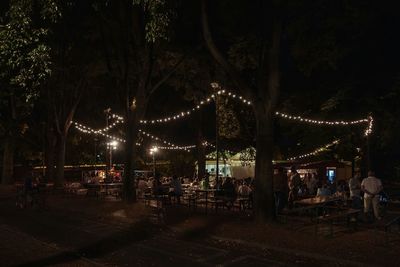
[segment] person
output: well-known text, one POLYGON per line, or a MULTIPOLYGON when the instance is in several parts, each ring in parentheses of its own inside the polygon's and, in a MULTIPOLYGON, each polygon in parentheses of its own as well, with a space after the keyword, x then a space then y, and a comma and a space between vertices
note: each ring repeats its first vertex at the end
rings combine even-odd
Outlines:
POLYGON ((332 193, 327 184, 328 183, 324 183, 321 188, 318 188, 316 197, 321 196, 331 196, 332 193))
POLYGON ((307 183, 308 192, 310 195, 314 195, 316 194, 316 190, 318 182, 316 178, 316 174, 314 173, 313 172, 310 176, 310 177, 307 183))
POLYGON ((348 184, 350 192, 350 198, 352 202, 352 208, 355 209, 361 209, 361 186, 360 175, 361 174, 357 173, 351 178, 350 177, 348 184))
POLYGON ((153 187, 152 185, 153 194, 156 195, 162 195, 164 193, 163 186, 161 181, 161 177, 159 173, 156 173, 155 177, 153 181, 153 187))
POLYGON ((29 202, 30 205, 32 205, 33 200, 33 195, 32 197, 34 187, 33 183, 32 176, 27 176, 24 181, 24 186, 22 192, 22 201, 23 202, 19 203, 21 208, 23 208, 27 206, 29 202))
POLYGON ((250 187, 247 185, 246 181, 242 181, 240 185, 239 184, 238 189, 237 191, 239 196, 241 197, 245 197, 245 198, 249 197, 252 191, 250 187))
POLYGON ((234 185, 230 177, 226 177, 226 178, 222 186, 224 197, 225 195, 226 202, 225 204, 228 209, 231 209, 236 198, 236 194, 235 190, 234 185))
POLYGON ((379 212, 379 193, 382 191, 383 187, 380 179, 376 178, 375 175, 374 171, 369 171, 368 173, 368 177, 363 179, 361 183, 361 189, 364 193, 364 213, 366 216, 370 209, 372 203, 372 205, 374 215, 377 220, 381 219, 379 212))
POLYGON ((169 193, 170 197, 173 196, 175 196, 177 200, 177 203, 180 204, 180 198, 182 195, 182 185, 180 179, 178 179, 177 175, 173 175, 172 182, 171 180, 170 186, 172 189, 173 190, 169 193))
POLYGON ((290 175, 288 187, 289 187, 289 198, 288 196, 289 207, 291 207, 293 206, 293 202, 297 199, 300 183, 300 176, 295 167, 296 166, 292 166, 290 175))
POLYGON ((142 177, 140 180, 139 178, 138 185, 138 195, 141 197, 143 197, 145 193, 148 190, 149 186, 148 188, 148 184, 142 177))
POLYGON ((283 209, 285 207, 287 198, 288 186, 287 175, 285 175, 283 167, 278 167, 277 172, 273 177, 273 184, 275 200, 275 205, 277 213, 280 213, 283 209))

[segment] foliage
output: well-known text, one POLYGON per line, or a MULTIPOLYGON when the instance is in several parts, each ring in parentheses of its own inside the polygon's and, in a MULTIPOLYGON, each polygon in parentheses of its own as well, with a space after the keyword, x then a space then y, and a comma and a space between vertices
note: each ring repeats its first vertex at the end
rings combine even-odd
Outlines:
POLYGON ((242 166, 250 166, 251 163, 255 161, 256 155, 256 149, 253 147, 249 147, 242 151, 239 156, 242 166))
MULTIPOLYGON (((7 87, 19 88, 18 89, 28 103, 33 98, 37 97, 38 93, 37 89, 49 76, 51 72, 50 48, 46 42, 46 38, 50 32, 45 27, 37 26, 38 22, 34 21, 33 1, 19 0, 10 1, 10 8, 8 12, 2 16, 2 21, 6 23, 0 26, 0 78, 7 87)), ((40 1, 40 15, 43 20, 54 22, 61 15, 55 2, 50 0, 40 1)))
POLYGON ((240 133, 240 124, 238 119, 233 108, 233 104, 230 102, 228 102, 228 98, 223 99, 222 97, 217 97, 216 101, 218 101, 218 105, 217 106, 218 110, 217 113, 217 117, 219 124, 218 128, 219 132, 219 136, 223 137, 224 138, 230 139, 239 137, 240 133))

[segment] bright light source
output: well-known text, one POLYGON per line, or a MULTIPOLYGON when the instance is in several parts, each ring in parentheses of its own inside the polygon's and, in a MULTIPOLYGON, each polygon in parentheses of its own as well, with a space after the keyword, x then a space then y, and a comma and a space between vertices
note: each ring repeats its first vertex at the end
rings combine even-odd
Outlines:
POLYGON ((158 148, 158 147, 153 146, 155 147, 150 148, 150 154, 152 155, 156 153, 156 151, 157 153, 159 149, 158 148))

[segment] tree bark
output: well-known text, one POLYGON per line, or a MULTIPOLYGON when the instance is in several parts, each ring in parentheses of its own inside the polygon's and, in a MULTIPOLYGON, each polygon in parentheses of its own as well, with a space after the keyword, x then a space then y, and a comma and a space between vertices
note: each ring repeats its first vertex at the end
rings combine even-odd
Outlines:
POLYGON ((134 171, 135 167, 136 146, 137 136, 138 129, 136 124, 134 122, 134 118, 135 114, 129 114, 132 112, 128 112, 127 116, 126 125, 127 140, 125 150, 125 163, 124 170, 123 191, 123 195, 125 200, 129 202, 135 202, 136 200, 135 179, 134 171))
POLYGON ((45 181, 52 181, 54 180, 55 164, 55 151, 57 143, 57 140, 53 130, 51 127, 47 126, 46 135, 46 141, 45 162, 46 168, 45 177, 45 181))
POLYGON ((200 119, 197 139, 197 145, 198 151, 197 149, 198 157, 197 161, 198 163, 198 178, 202 179, 203 178, 205 177, 206 161, 205 149, 206 147, 204 144, 204 139, 202 131, 202 124, 200 119))
POLYGON ((2 184, 8 185, 13 183, 14 162, 14 140, 13 136, 7 136, 4 145, 3 159, 2 180, 2 184))
POLYGON ((135 99, 135 105, 129 102, 129 98, 127 98, 126 122, 125 126, 126 130, 126 135, 125 160, 124 172, 123 191, 124 199, 128 202, 136 202, 135 176, 134 170, 135 170, 138 148, 136 144, 138 140, 139 126, 139 120, 143 117, 146 110, 147 105, 147 101, 148 101, 142 93, 138 93, 135 99))
MULTIPOLYGON (((267 222, 275 219, 275 204, 273 188, 273 166, 272 162, 273 158, 273 121, 272 114, 263 108, 258 108, 255 113, 257 120, 256 148, 257 150, 256 155, 255 178, 255 193, 254 197, 255 213, 256 219, 261 222, 267 222)), ((257 105, 263 106, 261 103, 257 105)))
POLYGON ((63 186, 64 180, 64 170, 65 162, 66 142, 66 136, 62 134, 58 135, 57 142, 57 150, 56 169, 56 174, 54 182, 55 183, 55 187, 59 187, 63 186))

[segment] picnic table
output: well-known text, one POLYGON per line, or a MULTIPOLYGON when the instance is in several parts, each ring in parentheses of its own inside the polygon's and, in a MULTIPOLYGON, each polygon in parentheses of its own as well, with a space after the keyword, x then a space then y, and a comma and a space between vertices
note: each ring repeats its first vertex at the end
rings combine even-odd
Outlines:
POLYGON ((211 199, 209 196, 209 194, 214 194, 217 192, 221 192, 221 190, 217 189, 196 189, 195 191, 196 195, 199 195, 204 194, 205 211, 206 215, 208 211, 208 203, 210 203, 214 204, 216 211, 217 211, 219 205, 223 203, 217 199, 211 199))
POLYGON ((122 183, 97 183, 93 184, 89 183, 84 186, 88 189, 87 193, 88 195, 93 194, 98 197, 108 195, 113 195, 117 198, 119 196, 123 185, 122 183))
POLYGON ((316 196, 318 197, 307 198, 295 201, 294 204, 299 205, 308 205, 312 206, 314 205, 316 206, 325 205, 337 202, 342 200, 342 198, 341 197, 331 196, 316 196))
POLYGON ((298 215, 307 213, 311 213, 312 215, 312 219, 311 217, 312 222, 315 218, 317 218, 321 209, 326 209, 327 205, 343 200, 339 197, 333 196, 318 196, 316 197, 306 198, 295 201, 294 202, 294 208, 285 210, 283 210, 280 214, 283 218, 286 223, 288 216, 293 215, 298 215))

